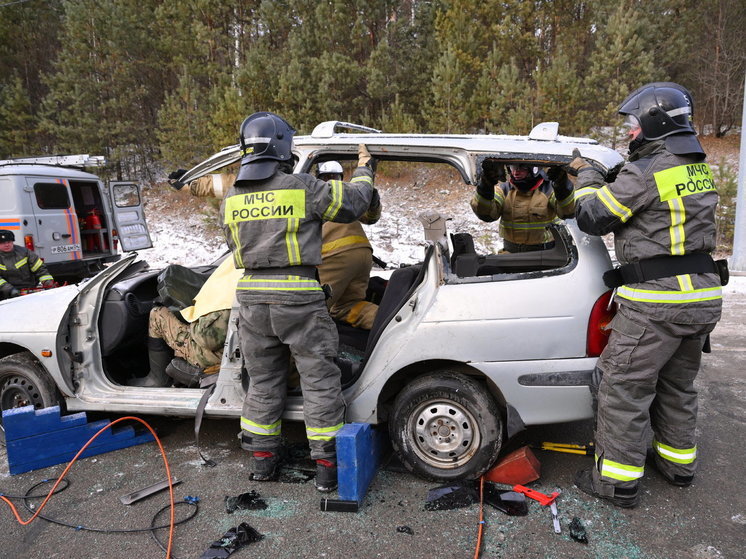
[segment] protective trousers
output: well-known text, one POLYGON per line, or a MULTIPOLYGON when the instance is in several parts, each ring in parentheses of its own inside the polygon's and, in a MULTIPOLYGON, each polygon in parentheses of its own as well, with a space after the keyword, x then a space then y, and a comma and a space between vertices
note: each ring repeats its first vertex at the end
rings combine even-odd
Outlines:
POLYGON ((621 305, 612 323, 610 339, 597 364, 602 373, 598 393, 597 425, 595 434, 597 467, 594 471, 594 483, 633 488, 643 475, 648 444, 646 438, 648 424, 652 427, 657 466, 667 477, 695 475, 696 445, 697 393, 694 383, 700 365, 702 348, 706 337, 716 324, 679 324, 657 320, 646 314, 621 305))
POLYGON ((338 347, 338 333, 322 298, 307 303, 297 304, 243 303, 240 308, 239 330, 241 347, 250 382, 244 401, 241 423, 243 448, 252 451, 277 451, 280 447, 281 417, 284 410, 290 356, 294 358, 300 377, 303 400, 304 418, 312 459, 334 459, 336 455, 335 438, 344 421, 344 404, 341 392, 340 371, 334 361, 338 347))
POLYGON ((206 368, 220 363, 227 331, 230 310, 215 311, 202 316, 192 323, 186 323, 181 320, 166 307, 154 307, 151 311, 149 319, 149 336, 153 338, 161 338, 173 349, 176 356, 182 358, 191 364, 202 368, 206 368))
POLYGON ((358 247, 324 257, 322 264, 319 268, 320 282, 332 286, 332 295, 327 301, 329 311, 333 318, 359 328, 370 330, 378 310, 378 305, 365 300, 372 264, 372 250, 367 247, 358 247))

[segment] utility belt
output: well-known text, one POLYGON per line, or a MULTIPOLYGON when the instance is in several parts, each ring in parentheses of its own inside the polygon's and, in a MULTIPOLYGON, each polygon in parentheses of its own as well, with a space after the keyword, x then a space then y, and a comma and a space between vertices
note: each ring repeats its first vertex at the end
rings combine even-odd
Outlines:
POLYGON ((245 273, 247 274, 259 276, 282 275, 291 275, 303 277, 308 279, 317 280, 319 279, 317 267, 315 266, 288 266, 286 267, 276 267, 256 269, 245 269, 245 273))
POLYGON ((716 273, 720 278, 722 286, 727 285, 729 278, 729 273, 726 260, 714 261, 709 254, 701 253, 695 253, 681 256, 666 256, 649 258, 618 267, 604 273, 603 278, 604 284, 610 288, 616 288, 624 285, 642 283, 647 281, 680 275, 698 273, 716 273))

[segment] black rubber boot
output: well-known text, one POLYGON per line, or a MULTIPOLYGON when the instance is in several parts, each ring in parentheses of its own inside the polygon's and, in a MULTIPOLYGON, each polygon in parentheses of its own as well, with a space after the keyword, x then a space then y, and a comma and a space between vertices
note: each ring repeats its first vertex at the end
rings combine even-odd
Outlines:
POLYGON ((337 465, 335 460, 316 460, 317 466, 316 472, 315 485, 317 490, 324 493, 334 491, 338 486, 337 465))
POLYGON ((610 484, 605 484, 598 486, 594 483, 592 468, 587 468, 576 473, 574 481, 575 485, 584 492, 592 496, 609 501, 616 506, 623 508, 633 508, 639 503, 639 492, 637 486, 630 488, 623 488, 615 487, 610 484))
POLYGON ((198 387, 204 374, 204 369, 193 365, 181 358, 175 357, 170 362, 166 368, 166 374, 178 384, 191 388, 198 387))
POLYGON ((173 358, 174 352, 161 338, 153 338, 149 337, 147 342, 150 370, 146 376, 131 379, 128 384, 132 386, 149 387, 164 387, 171 385, 171 379, 166 373, 166 368, 173 358))
POLYGON ((254 465, 252 475, 252 479, 255 481, 271 481, 276 479, 281 461, 280 453, 276 452, 260 451, 253 452, 254 465))
POLYGON ((687 487, 691 485, 695 475, 683 476, 677 474, 672 477, 659 467, 655 451, 652 449, 648 449, 646 457, 646 463, 654 469, 670 484, 679 487, 687 487))

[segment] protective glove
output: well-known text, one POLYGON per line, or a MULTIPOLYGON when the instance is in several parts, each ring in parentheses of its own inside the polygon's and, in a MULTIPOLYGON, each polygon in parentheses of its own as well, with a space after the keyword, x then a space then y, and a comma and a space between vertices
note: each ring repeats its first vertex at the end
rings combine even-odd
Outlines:
POLYGON ((575 148, 572 154, 574 159, 566 166, 566 172, 573 176, 577 176, 579 172, 585 169, 589 168, 593 168, 591 164, 587 160, 583 159, 579 150, 580 149, 575 148))
POLYGON ((364 144, 359 144, 358 153, 358 166, 371 166, 368 164, 372 161, 372 157, 367 148, 364 144))
POLYGON ((13 298, 18 297, 21 295, 20 290, 19 290, 16 288, 12 288, 9 295, 9 298, 13 298))
POLYGON ((358 219, 362 223, 368 225, 376 223, 380 219, 381 213, 381 203, 378 191, 374 187, 373 194, 368 210, 358 219))
POLYGON ((498 182, 504 182, 507 180, 505 166, 497 161, 485 160, 482 164, 482 168, 483 172, 482 176, 488 180, 488 182, 494 185, 498 182))
POLYGON ((178 180, 185 174, 186 174, 187 170, 183 169, 176 169, 178 170, 172 172, 168 175, 168 179, 173 180, 178 180))
POLYGON ((567 179, 567 171, 563 167, 559 166, 554 166, 548 168, 546 172, 548 178, 556 185, 564 185, 567 179))
POLYGON ((50 289, 56 287, 55 284, 54 280, 47 280, 43 282, 42 283, 42 287, 44 287, 46 289, 50 289))

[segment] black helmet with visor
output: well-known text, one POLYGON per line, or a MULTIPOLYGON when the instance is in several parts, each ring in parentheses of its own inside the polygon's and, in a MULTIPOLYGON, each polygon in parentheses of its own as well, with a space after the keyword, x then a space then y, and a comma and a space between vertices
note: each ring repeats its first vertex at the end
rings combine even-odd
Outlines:
POLYGON ((634 117, 641 129, 642 139, 650 141, 666 138, 666 146, 674 153, 703 153, 692 124, 693 110, 693 101, 691 95, 687 89, 677 84, 670 82, 656 82, 642 86, 630 94, 623 102, 617 111, 621 114, 627 116, 629 120, 625 124, 634 125, 634 121, 628 117, 634 117), (678 135, 687 135, 682 138, 678 135))
POLYGON ((273 113, 267 112, 258 112, 251 115, 244 120, 240 128, 241 166, 236 181, 251 180, 263 180, 273 175, 280 162, 292 162, 292 153, 293 137, 296 131, 290 124, 281 117, 273 113))

